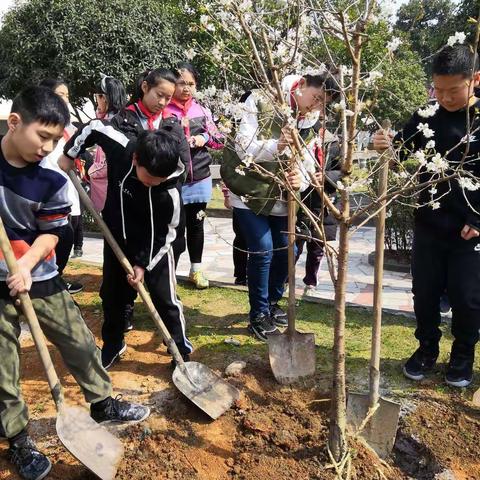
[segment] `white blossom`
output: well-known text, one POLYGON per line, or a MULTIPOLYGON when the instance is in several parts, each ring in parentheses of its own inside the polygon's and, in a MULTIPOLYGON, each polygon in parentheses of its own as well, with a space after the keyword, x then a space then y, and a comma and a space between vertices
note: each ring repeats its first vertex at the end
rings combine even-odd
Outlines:
POLYGON ((457 180, 463 190, 464 189, 470 191, 475 191, 479 189, 480 188, 480 184, 478 182, 474 182, 470 177, 459 177, 457 180))
POLYGON ((393 37, 392 40, 387 43, 387 47, 386 47, 389 52, 392 53, 396 51, 402 42, 398 37, 393 37))
POLYGON ((434 210, 441 208, 439 207, 441 206, 439 201, 432 201, 434 202, 430 202, 429 204, 433 211, 434 210))
POLYGON ((428 124, 426 123, 419 123, 417 126, 417 130, 419 130, 425 137, 426 138, 430 138, 434 136, 434 130, 430 129, 428 124))
POLYGON ((369 71, 368 77, 364 79, 364 82, 365 86, 372 86, 376 81, 377 80, 383 77, 383 73, 382 73, 378 71, 371 71, 370 73, 369 71))
POLYGON ((279 107, 279 113, 287 117, 291 117, 293 115, 293 111, 291 107, 289 105, 285 104, 283 104, 283 105, 279 107))
POLYGON ((211 23, 211 19, 209 15, 206 15, 204 14, 200 16, 200 23, 205 29, 210 31, 213 32, 215 31, 215 27, 213 23, 211 23))
POLYGON ((435 185, 433 186, 429 189, 429 193, 433 196, 437 194, 438 191, 435 185))
POLYGON ((248 168, 249 167, 254 163, 253 156, 251 155, 246 155, 242 161, 242 164, 246 167, 248 168))
POLYGON ((250 0, 243 0, 238 6, 239 11, 244 12, 252 9, 252 1, 250 0))
POLYGON ((435 156, 430 159, 426 166, 427 170, 434 173, 440 173, 447 168, 448 168, 448 163, 445 159, 444 160, 438 152, 435 156))
POLYGON ((456 43, 463 44, 466 38, 466 34, 463 32, 455 32, 455 34, 449 37, 447 41, 447 45, 451 47, 456 43))
POLYGON ((435 141, 433 140, 429 140, 426 145, 426 149, 434 149, 435 147, 435 141))
POLYGON ((426 160, 425 152, 421 150, 417 150, 413 155, 415 159, 419 162, 419 164, 423 166, 424 165, 427 163, 426 160))
POLYGON ((439 108, 440 105, 436 101, 435 103, 427 105, 426 107, 417 111, 418 115, 423 118, 427 118, 432 117, 436 113, 439 108))
POLYGON ((202 220, 206 217, 206 214, 204 210, 200 210, 197 214, 196 216, 197 220, 201 221, 202 220))
POLYGON ((216 93, 217 90, 215 86, 213 85, 212 85, 202 91, 206 97, 214 97, 216 93))
POLYGON ((187 49, 189 50, 184 51, 184 55, 187 60, 193 60, 193 59, 197 54, 193 48, 187 49))
POLYGON ((245 176, 245 171, 243 166, 238 166, 235 168, 235 172, 240 175, 243 176, 245 176))

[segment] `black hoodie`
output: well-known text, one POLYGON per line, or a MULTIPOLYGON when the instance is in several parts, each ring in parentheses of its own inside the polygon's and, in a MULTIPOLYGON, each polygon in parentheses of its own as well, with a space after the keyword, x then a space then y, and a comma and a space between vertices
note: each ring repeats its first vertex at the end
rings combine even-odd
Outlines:
MULTIPOLYGON (((171 246, 173 241, 184 242, 184 230, 183 211, 180 190, 185 168, 183 163, 179 157, 176 171, 169 176, 167 180, 158 186, 146 187, 138 180, 132 160, 136 145, 136 137, 130 140, 126 135, 115 128, 107 121, 96 119, 87 124, 68 141, 64 150, 65 155, 74 159, 88 147, 99 145, 105 153, 108 169, 108 187, 106 201, 101 215, 117 240, 126 246, 126 255, 136 265, 151 271, 171 246)), ((180 126, 171 125, 163 128, 170 128, 181 143, 185 138, 180 126)))

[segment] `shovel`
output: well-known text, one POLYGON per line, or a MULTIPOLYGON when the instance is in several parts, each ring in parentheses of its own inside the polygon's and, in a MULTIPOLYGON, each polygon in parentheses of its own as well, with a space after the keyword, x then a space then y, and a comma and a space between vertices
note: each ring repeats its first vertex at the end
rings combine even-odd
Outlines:
MULTIPOLYGON (((58 437, 67 450, 91 471, 103 480, 113 480, 116 474, 117 467, 123 456, 123 446, 119 440, 91 418, 87 410, 77 407, 65 406, 62 388, 50 357, 44 337, 28 293, 20 293, 18 297, 22 311, 26 319, 46 373, 51 392, 57 410, 56 429, 58 437)), ((8 269, 11 274, 15 274, 19 269, 1 218, 0 219, 0 248, 3 252, 8 269)))
MULTIPOLYGON (((398 403, 379 397, 381 333, 382 305, 382 287, 386 207, 385 200, 380 205, 381 209, 377 215, 376 232, 376 249, 374 273, 374 311, 372 331, 369 390, 369 394, 349 393, 347 408, 347 422, 368 444, 381 458, 386 458, 390 453, 394 445, 399 419, 400 407, 398 403)), ((387 191, 388 171, 390 156, 386 152, 383 156, 383 164, 380 171, 379 188, 379 197, 384 196, 387 191)), ((388 124, 384 123, 384 128, 389 128, 388 124)))
POLYGON ((289 280, 288 308, 287 312, 288 320, 288 325, 286 331, 282 334, 273 334, 268 336, 269 357, 272 371, 276 380, 281 384, 290 384, 302 378, 313 375, 316 367, 315 338, 313 333, 301 333, 295 330, 295 256, 294 252, 295 232, 296 215, 295 210, 295 202, 291 193, 288 193, 288 276, 289 280))
MULTIPOLYGON (((137 287, 138 292, 167 345, 176 363, 172 379, 177 388, 190 400, 213 419, 216 419, 228 410, 239 398, 239 391, 206 366, 198 362, 185 362, 182 357, 175 343, 157 311, 145 287, 140 283, 137 287)), ((96 221, 101 230, 104 237, 114 252, 117 258, 127 273, 133 275, 133 268, 109 230, 107 226, 94 207, 90 199, 82 187, 74 172, 70 171, 69 176, 78 192, 83 204, 89 211, 96 221)))

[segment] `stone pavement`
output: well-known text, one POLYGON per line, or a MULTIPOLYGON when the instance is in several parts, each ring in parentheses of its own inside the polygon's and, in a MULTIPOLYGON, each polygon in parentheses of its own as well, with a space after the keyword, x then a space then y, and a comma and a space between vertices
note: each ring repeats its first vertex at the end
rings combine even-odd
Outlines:
MULTIPOLYGON (((233 231, 231 225, 231 219, 207 217, 205 223, 205 244, 203 260, 204 270, 211 282, 224 286, 233 286, 233 272, 232 251, 233 231)), ((368 254, 374 249, 375 237, 373 228, 366 227, 360 229, 352 236, 350 246, 348 281, 346 299, 348 304, 366 307, 371 307, 373 302, 373 267, 368 264, 368 254)), ((413 315, 413 307, 411 289, 411 276, 405 273, 389 272, 385 271, 384 275, 383 288, 383 306, 385 311, 407 315, 413 315)), ((334 297, 334 290, 327 267, 326 259, 323 263, 317 289, 305 291, 302 279, 304 275, 305 257, 305 251, 297 264, 296 281, 296 294, 308 300, 331 303, 334 297)), ((84 245, 84 254, 80 261, 98 265, 102 263, 102 246, 103 240, 96 238, 86 238, 84 245)), ((188 276, 189 270, 188 254, 186 252, 181 256, 177 271, 178 279, 184 279, 188 276)), ((332 246, 338 246, 333 241, 332 246)))

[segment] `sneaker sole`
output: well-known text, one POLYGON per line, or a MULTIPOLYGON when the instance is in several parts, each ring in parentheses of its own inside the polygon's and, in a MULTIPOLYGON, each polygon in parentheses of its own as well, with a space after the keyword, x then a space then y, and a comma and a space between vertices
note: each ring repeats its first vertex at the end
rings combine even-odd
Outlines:
POLYGON ((71 289, 67 291, 71 294, 75 294, 80 292, 83 291, 84 287, 77 289, 71 289))
POLYGON ((120 360, 121 355, 125 353, 127 349, 127 347, 125 344, 120 351, 114 356, 108 365, 102 367, 106 370, 108 370, 112 365, 120 360))
POLYGON ((450 381, 446 378, 445 377, 445 382, 450 386, 458 388, 463 388, 469 386, 472 382, 472 378, 468 380, 469 379, 465 379, 460 381, 450 381))
POLYGON ((41 480, 45 478, 50 472, 52 468, 52 464, 48 458, 46 459, 49 461, 49 465, 47 469, 41 474, 37 477, 36 476, 35 480, 41 480))
POLYGON ((288 321, 287 319, 283 320, 272 319, 274 324, 279 327, 281 327, 283 328, 288 326, 288 321))
POLYGON ((404 366, 403 369, 403 373, 406 378, 416 381, 420 381, 424 379, 425 378, 425 374, 414 375, 408 372, 404 366))
POLYGON ((133 325, 131 325, 125 329, 124 332, 125 333, 127 333, 133 330, 133 325))

